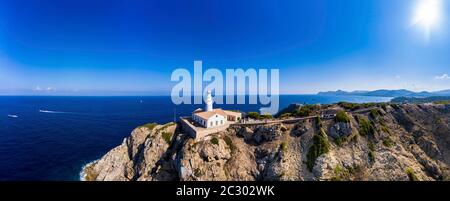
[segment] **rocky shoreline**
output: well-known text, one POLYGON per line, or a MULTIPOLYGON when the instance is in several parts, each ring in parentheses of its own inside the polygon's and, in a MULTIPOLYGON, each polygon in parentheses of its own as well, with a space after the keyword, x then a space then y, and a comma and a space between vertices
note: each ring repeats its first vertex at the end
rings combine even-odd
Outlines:
MULTIPOLYGON (((308 112, 318 114, 331 108, 339 110, 338 117, 327 119, 318 118, 291 123, 279 123, 263 125, 232 127, 223 132, 208 136, 200 140, 192 139, 181 130, 180 125, 172 122, 164 125, 148 124, 134 129, 130 136, 124 139, 122 143, 107 153, 101 158, 86 165, 80 175, 84 181, 170 181, 174 180, 191 181, 255 181, 268 180, 272 181, 363 180, 375 181, 379 180, 396 181, 419 180, 423 181, 448 180, 450 173, 450 105, 440 104, 392 104, 356 105, 360 107, 370 107, 366 110, 357 110, 344 104, 321 105, 308 112)), ((303 112, 305 106, 290 106, 284 113, 294 114, 303 112)))

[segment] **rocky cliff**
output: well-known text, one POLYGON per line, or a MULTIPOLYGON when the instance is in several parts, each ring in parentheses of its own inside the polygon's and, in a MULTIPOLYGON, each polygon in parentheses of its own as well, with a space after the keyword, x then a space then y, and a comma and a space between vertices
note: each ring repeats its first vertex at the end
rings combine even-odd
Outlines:
POLYGON ((173 180, 238 180, 356 180, 448 180, 450 173, 450 105, 428 104, 415 105, 411 104, 397 105, 393 104, 359 105, 357 110, 341 105, 322 105, 309 113, 319 114, 331 108, 340 111, 336 117, 326 119, 318 117, 295 122, 258 125, 245 125, 233 126, 223 132, 212 135, 200 140, 192 139, 181 131, 181 126, 174 123, 163 125, 148 124, 137 128, 118 146, 107 153, 100 159, 89 164, 83 169, 84 180, 114 180, 127 181, 131 180, 148 181, 173 180))

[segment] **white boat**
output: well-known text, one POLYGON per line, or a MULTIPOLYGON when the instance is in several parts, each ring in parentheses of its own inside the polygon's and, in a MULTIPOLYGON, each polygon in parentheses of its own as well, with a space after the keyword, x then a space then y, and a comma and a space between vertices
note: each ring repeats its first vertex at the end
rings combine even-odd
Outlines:
POLYGON ((18 118, 18 116, 16 115, 9 114, 6 116, 13 118, 18 118))

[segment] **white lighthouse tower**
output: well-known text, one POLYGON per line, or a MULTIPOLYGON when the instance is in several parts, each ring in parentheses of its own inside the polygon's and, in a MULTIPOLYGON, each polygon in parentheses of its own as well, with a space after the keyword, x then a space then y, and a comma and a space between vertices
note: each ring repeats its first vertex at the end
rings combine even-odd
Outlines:
POLYGON ((211 95, 211 91, 208 90, 207 92, 207 96, 205 102, 206 102, 205 111, 212 111, 213 109, 213 100, 211 95))

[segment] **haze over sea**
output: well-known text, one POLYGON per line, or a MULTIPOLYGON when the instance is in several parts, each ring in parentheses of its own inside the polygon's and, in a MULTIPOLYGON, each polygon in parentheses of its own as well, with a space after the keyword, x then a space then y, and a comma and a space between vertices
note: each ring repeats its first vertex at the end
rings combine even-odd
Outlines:
MULTIPOLYGON (((203 105, 174 105, 169 96, 123 97, 75 97, 67 96, 63 97, 51 96, 0 96, 0 180, 79 180, 79 173, 83 165, 100 157, 108 151, 121 143, 123 139, 128 136, 135 127, 152 122, 163 124, 174 120, 174 113, 176 117, 189 115, 195 109, 203 105)), ((378 97, 350 96, 289 95, 288 95, 280 95, 280 110, 291 103, 324 104, 343 101, 352 102, 388 102, 390 98, 378 97)), ((261 105, 236 104, 234 105, 215 105, 213 106, 228 109, 237 109, 245 112, 258 111, 261 105)))

